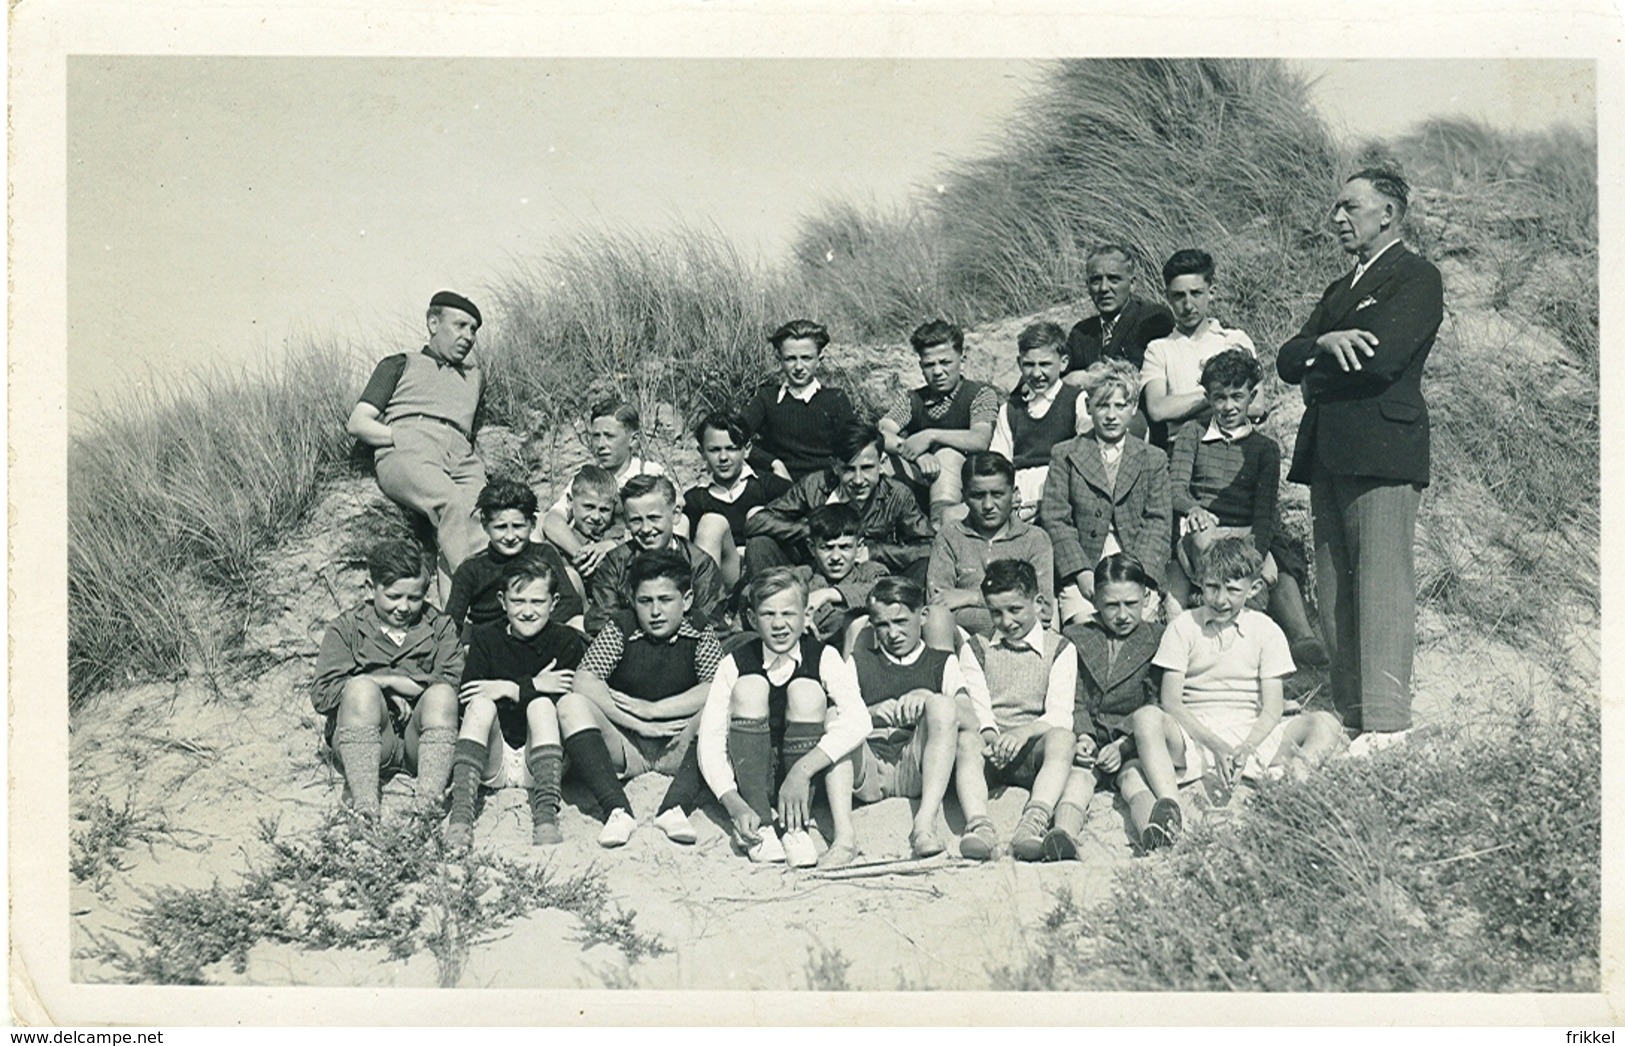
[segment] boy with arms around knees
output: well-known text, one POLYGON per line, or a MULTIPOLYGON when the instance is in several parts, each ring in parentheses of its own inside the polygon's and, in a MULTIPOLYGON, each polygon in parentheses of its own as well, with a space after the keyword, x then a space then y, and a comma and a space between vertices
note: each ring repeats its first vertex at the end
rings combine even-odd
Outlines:
POLYGON ((811 781, 823 774, 834 827, 831 849, 856 850, 850 815, 855 766, 849 757, 870 731, 871 722, 850 664, 806 632, 807 586, 790 568, 774 568, 752 578, 745 593, 757 635, 720 662, 703 708, 696 747, 702 775, 728 814, 736 838, 753 862, 787 861, 800 868, 817 862, 816 846, 811 835, 811 781), (775 819, 784 833, 783 841, 773 826, 775 819))
POLYGON ((1086 401, 1075 384, 1060 381, 1066 350, 1065 336, 1055 323, 1036 323, 1024 328, 1016 340, 1021 379, 999 411, 989 449, 1002 455, 1015 466, 1018 517, 1030 523, 1038 516, 1052 452, 1056 446, 1090 429, 1086 401))
POLYGON ((996 626, 996 638, 989 642, 973 636, 966 645, 970 656, 961 658, 968 694, 967 702, 978 733, 959 733, 956 772, 957 790, 966 819, 966 831, 960 842, 961 855, 979 861, 993 858, 999 838, 987 812, 989 782, 1030 788, 1030 797, 1010 842, 1013 856, 1025 861, 1042 858, 1044 840, 1074 757, 1074 736, 1072 730, 1077 673, 1076 655, 1070 641, 1044 629, 1039 618, 1037 577, 1031 564, 1013 559, 989 562, 982 584, 984 599, 996 626))
POLYGON ((368 555, 368 599, 337 617, 327 628, 315 662, 312 698, 314 709, 325 717, 325 735, 343 770, 350 803, 362 815, 373 819, 380 814, 380 773, 399 769, 416 775, 419 804, 432 809, 442 801, 450 772, 457 725, 457 685, 464 663, 454 623, 425 601, 430 578, 422 552, 415 543, 396 540, 379 543, 368 555))
POLYGON ((1014 516, 1015 470, 1009 461, 997 452, 985 451, 969 454, 962 469, 962 485, 967 512, 962 519, 945 524, 936 535, 926 579, 931 604, 926 615, 927 642, 944 650, 953 645, 956 629, 990 638, 995 632, 991 618, 984 605, 980 588, 988 563, 996 559, 1019 559, 1033 564, 1038 579, 1042 619, 1053 622, 1055 610, 1053 550, 1046 532, 1014 516))
POLYGON ((459 695, 464 707, 454 763, 451 810, 446 831, 446 845, 457 850, 471 845, 478 788, 520 787, 529 790, 533 845, 552 845, 563 841, 558 823, 564 756, 554 702, 570 689, 586 643, 577 632, 553 619, 557 593, 566 583, 554 566, 536 559, 516 559, 503 575, 500 599, 505 618, 474 627, 459 695))
POLYGON ((960 506, 960 468, 967 453, 988 449, 998 411, 998 395, 990 385, 962 377, 964 343, 961 328, 939 319, 920 325, 910 337, 925 385, 902 395, 878 424, 887 454, 895 456, 899 475, 912 485, 929 487, 928 504, 932 525, 940 527, 944 514, 960 506))
POLYGON ((532 541, 538 504, 534 491, 526 484, 501 480, 488 483, 475 501, 488 541, 487 548, 468 557, 454 574, 446 614, 460 630, 466 644, 474 627, 505 619, 501 598, 503 573, 521 557, 534 557, 547 562, 562 580, 568 580, 557 595, 551 616, 569 626, 580 629, 585 603, 580 583, 553 545, 532 541))
POLYGON ((1153 585, 1140 562, 1125 552, 1103 558, 1093 571, 1095 618, 1062 629, 1077 651, 1079 674, 1078 698, 1074 713, 1074 730, 1077 740, 1072 767, 1055 814, 1054 826, 1043 842, 1046 861, 1076 858, 1089 802, 1100 785, 1110 783, 1134 752, 1130 718, 1137 709, 1158 702, 1161 672, 1152 662, 1164 631, 1162 624, 1145 621, 1153 585))
POLYGON ((968 688, 956 654, 927 647, 922 638, 925 594, 918 584, 906 578, 886 577, 873 586, 868 599, 869 630, 867 640, 859 643, 849 658, 874 726, 856 754, 855 797, 865 803, 896 796, 921 800, 908 837, 912 857, 930 857, 947 849, 937 830, 937 822, 950 780, 961 730, 975 734, 968 710, 961 714, 960 701, 970 701, 968 688))
POLYGON ((697 838, 689 816, 705 796, 694 741, 701 711, 723 651, 711 629, 699 630, 686 618, 692 602, 692 573, 685 558, 670 548, 635 554, 626 575, 637 627, 625 632, 613 617, 594 638, 575 676, 575 691, 592 705, 613 766, 624 780, 652 771, 673 777, 655 817, 655 825, 674 842, 693 843, 697 838))
POLYGON ((725 588, 731 593, 741 578, 747 519, 787 491, 792 481, 773 473, 759 474, 747 461, 752 438, 741 417, 724 411, 715 411, 702 418, 693 430, 710 482, 697 484, 683 493, 683 510, 693 542, 718 563, 725 588))
POLYGON ((1245 605, 1261 588, 1261 558, 1252 541, 1228 537, 1215 542, 1202 561, 1203 604, 1178 616, 1166 629, 1152 663, 1163 671, 1159 706, 1144 706, 1131 719, 1137 758, 1124 768, 1118 782, 1143 848, 1152 849, 1176 839, 1184 819, 1177 789, 1213 770, 1226 782, 1238 775, 1249 780, 1279 772, 1301 777, 1337 749, 1345 738, 1336 717, 1327 712, 1307 713, 1282 722, 1282 680, 1295 669, 1284 634, 1267 616, 1245 605))
POLYGON ((692 574, 692 603, 689 616, 698 629, 720 625, 726 595, 716 562, 685 538, 676 535, 676 489, 666 476, 637 476, 627 481, 620 494, 629 538, 606 556, 591 579, 586 620, 588 633, 594 635, 615 615, 627 631, 632 624, 627 574, 630 563, 637 553, 671 549, 689 564, 692 574))
POLYGON ((808 516, 808 542, 813 561, 813 566, 796 568, 809 585, 808 611, 811 630, 821 640, 835 645, 844 652, 849 649, 848 633, 864 614, 869 592, 877 582, 887 576, 885 568, 867 559, 861 519, 850 505, 837 503, 816 507, 808 516))
POLYGON ((758 473, 771 473, 795 481, 824 469, 832 453, 831 436, 857 417, 846 392, 822 384, 817 375, 830 336, 822 325, 802 318, 782 325, 769 336, 781 370, 781 379, 762 383, 740 413, 747 429, 755 435, 749 461, 758 473))
MULTIPOLYGON (((615 398, 594 403, 589 413, 587 439, 595 464, 611 475, 617 492, 633 477, 664 475, 666 470, 659 463, 641 458, 641 418, 636 408, 615 398)), ((548 510, 542 521, 543 535, 585 574, 590 574, 597 561, 585 556, 587 543, 580 541, 571 517, 570 505, 566 496, 560 496, 548 510)))

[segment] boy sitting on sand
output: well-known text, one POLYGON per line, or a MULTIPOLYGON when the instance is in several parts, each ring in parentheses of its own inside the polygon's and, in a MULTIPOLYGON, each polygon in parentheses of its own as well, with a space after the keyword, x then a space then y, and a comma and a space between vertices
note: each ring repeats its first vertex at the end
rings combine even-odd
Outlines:
POLYGON ((869 733, 871 724, 852 666, 806 631, 808 588, 791 568, 773 568, 752 578, 745 591, 756 635, 720 662, 702 712, 696 748, 703 777, 728 814, 737 840, 753 862, 787 861, 796 868, 817 864, 810 796, 813 777, 823 775, 834 828, 831 850, 840 855, 856 851, 850 813, 855 769, 849 756, 869 733), (783 840, 773 826, 775 820, 784 833, 783 840))
POLYGON ((1283 679, 1296 670, 1283 632, 1270 618, 1245 606, 1262 588, 1260 556, 1252 541, 1224 537, 1210 546, 1201 563, 1203 604, 1178 616, 1167 628, 1152 663, 1163 671, 1160 705, 1137 709, 1131 719, 1137 758, 1122 770, 1118 788, 1129 806, 1132 823, 1144 849, 1152 849, 1177 839, 1183 820, 1178 787, 1214 771, 1224 783, 1237 774, 1248 780, 1283 771, 1300 778, 1341 745, 1345 737, 1337 718, 1327 711, 1301 714, 1283 723, 1283 679))
POLYGON ((987 565, 993 559, 1019 559, 1033 564, 1039 582, 1042 619, 1053 622, 1055 604, 1053 554, 1050 539, 1044 531, 1014 516, 1015 470, 1009 461, 997 452, 981 451, 967 456, 961 475, 967 514, 960 520, 948 523, 936 534, 926 580, 931 602, 926 619, 927 642, 944 650, 954 645, 957 629, 987 637, 995 634, 992 619, 982 602, 981 585, 987 565))
POLYGON ((536 559, 519 559, 508 566, 499 591, 504 618, 474 628, 459 693, 464 706, 453 771, 451 808, 446 834, 447 847, 463 849, 472 843, 477 793, 481 784, 490 789, 517 787, 529 789, 534 845, 552 845, 563 841, 558 824, 563 768, 563 750, 554 702, 569 691, 586 643, 577 632, 553 619, 558 594, 565 586, 562 576, 550 564, 536 559))
POLYGON ((574 692, 590 702, 613 765, 623 780, 651 771, 674 777, 653 822, 673 842, 693 843, 697 838, 689 816, 705 796, 694 742, 703 706, 723 650, 711 629, 698 630, 687 618, 692 602, 692 572, 687 561, 671 548, 635 554, 626 575, 637 627, 625 631, 612 617, 596 635, 574 678, 574 692))
POLYGON ((532 541, 538 502, 534 491, 526 484, 501 480, 486 484, 475 501, 488 542, 487 547, 466 559, 454 574, 445 613, 460 630, 465 644, 473 628, 506 618, 500 597, 504 572, 521 557, 533 557, 547 562, 569 584, 562 586, 552 612, 554 618, 578 630, 583 626, 584 592, 581 581, 552 545, 532 541))
POLYGON ((637 553, 670 549, 680 555, 692 570, 692 605, 688 615, 699 629, 721 625, 725 596, 717 563, 687 539, 675 535, 677 491, 668 477, 644 475, 629 479, 620 493, 629 538, 606 555, 590 580, 586 623, 589 634, 596 635, 614 615, 628 632, 633 625, 627 579, 630 562, 637 553))
POLYGON ((960 731, 965 730, 979 744, 967 711, 962 725, 959 700, 971 701, 957 655, 927 647, 923 641, 924 593, 918 584, 906 578, 886 577, 877 582, 869 593, 867 609, 871 629, 849 657, 873 725, 869 738, 858 748, 854 796, 865 804, 896 796, 920 799, 908 839, 912 856, 923 859, 946 849, 937 831, 937 822, 951 777, 960 731))
MULTIPOLYGON (((666 470, 657 462, 644 460, 637 452, 641 439, 641 422, 639 412, 631 405, 611 398, 594 404, 589 412, 588 427, 588 444, 596 465, 610 474, 618 492, 633 476, 664 475, 666 470)), ((592 572, 587 563, 579 561, 585 551, 571 524, 569 502, 562 494, 549 509, 543 519, 543 535, 585 574, 592 572)))
POLYGON ((792 481, 773 473, 759 474, 747 461, 752 439, 742 419, 728 412, 716 410, 702 419, 693 430, 710 482, 698 484, 684 492, 682 508, 694 543, 718 562, 724 586, 731 593, 741 578, 747 519, 788 490, 792 481))
POLYGON ((1144 621, 1153 584, 1139 561, 1125 552, 1103 558, 1093 571, 1095 617, 1062 630, 1078 652, 1079 684, 1073 727, 1077 738, 1074 761, 1054 817, 1054 826, 1043 842, 1045 860, 1071 859, 1077 855, 1088 805, 1097 788, 1112 781, 1124 763, 1134 755, 1130 717, 1137 709, 1157 703, 1162 672, 1152 662, 1164 631, 1162 624, 1144 621))
POLYGON ((1060 381, 1066 354, 1066 336, 1054 323, 1034 323, 1021 331, 1016 342, 1021 379, 999 411, 989 449, 1011 461, 1015 469, 1018 518, 1029 522, 1037 519, 1053 448, 1090 428, 1085 399, 1076 385, 1060 381))
POLYGON ((989 783, 1029 788, 1031 794, 1010 842, 1013 855, 1022 860, 1038 860, 1043 854, 1043 841, 1074 757, 1073 712, 1077 674, 1076 656, 1070 641, 1044 629, 1039 617, 1037 576, 1031 563, 1003 558, 989 562, 981 585, 984 599, 997 631, 992 642, 973 635, 966 645, 971 656, 962 658, 970 708, 979 733, 960 732, 955 783, 967 824, 960 845, 960 855, 979 861, 993 858, 999 838, 987 811, 989 783))
POLYGON ((541 533, 533 535, 532 541, 544 541, 556 550, 583 579, 590 578, 606 555, 621 544, 624 532, 616 519, 620 507, 619 489, 611 473, 590 463, 581 467, 574 475, 563 499, 567 513, 566 520, 570 534, 569 540, 562 544, 541 533))
POLYGON ((396 540, 379 543, 368 555, 368 600, 339 615, 327 628, 315 662, 311 703, 325 718, 325 736, 342 767, 351 807, 373 819, 380 814, 380 773, 402 770, 416 775, 419 803, 432 809, 442 801, 450 772, 457 729, 457 684, 463 668, 463 655, 453 622, 426 602, 430 572, 419 547, 413 542, 396 540))
POLYGON ((834 645, 845 653, 850 651, 849 632, 864 614, 869 592, 879 580, 887 576, 885 568, 866 558, 867 549, 862 532, 862 521, 851 505, 837 503, 817 507, 808 515, 808 541, 814 565, 795 568, 809 586, 809 617, 811 630, 820 640, 834 645))
POLYGON ((817 376, 830 335, 822 325, 805 319, 785 323, 770 335, 781 372, 781 379, 762 383, 740 413, 747 428, 754 436, 749 461, 759 473, 770 473, 795 481, 823 469, 830 458, 832 434, 856 418, 850 399, 843 390, 823 385, 817 376))

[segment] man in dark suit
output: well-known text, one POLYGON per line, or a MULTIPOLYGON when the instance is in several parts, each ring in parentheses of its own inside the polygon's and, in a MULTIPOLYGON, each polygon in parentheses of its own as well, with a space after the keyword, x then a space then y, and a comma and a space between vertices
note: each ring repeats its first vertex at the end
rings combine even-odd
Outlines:
POLYGON ((1415 646, 1414 529, 1421 491, 1429 482, 1430 452, 1429 421, 1420 380, 1442 319, 1443 293, 1439 270, 1401 245, 1399 228, 1408 204, 1409 186, 1395 171, 1368 167, 1347 179, 1330 215, 1343 249, 1357 259, 1355 270, 1330 284, 1303 329, 1280 349, 1276 365, 1283 381, 1303 385, 1306 404, 1288 479, 1310 485, 1318 600, 1324 634, 1331 648, 1332 693, 1345 726, 1357 733, 1356 750, 1375 750, 1403 737, 1411 725, 1411 677, 1415 646))
MULTIPOLYGON (((1109 243, 1091 249, 1086 261, 1087 288, 1097 314, 1082 320, 1071 329, 1068 339, 1064 382, 1081 386, 1083 372, 1092 364, 1102 359, 1114 358, 1127 360, 1137 369, 1142 368, 1147 346, 1151 341, 1170 335, 1174 328, 1172 313, 1160 302, 1142 300, 1133 293, 1136 264, 1127 248, 1109 243)), ((1132 421, 1130 433, 1143 439, 1147 435, 1148 423, 1142 406, 1132 421)))

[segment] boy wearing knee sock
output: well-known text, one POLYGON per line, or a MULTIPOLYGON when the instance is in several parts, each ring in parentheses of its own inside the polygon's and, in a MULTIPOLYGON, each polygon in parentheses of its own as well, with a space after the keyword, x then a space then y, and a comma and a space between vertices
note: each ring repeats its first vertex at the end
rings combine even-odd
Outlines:
POLYGON ((569 691, 586 643, 578 633, 551 618, 561 589, 567 583, 549 562, 520 556, 509 565, 499 596, 505 619, 475 627, 472 635, 460 693, 464 708, 453 775, 452 804, 445 838, 449 847, 462 848, 471 844, 478 788, 524 787, 530 792, 534 845, 550 845, 563 841, 558 825, 563 754, 554 702, 569 691))
POLYGON ((351 806, 369 819, 380 814, 380 777, 399 770, 416 774, 419 803, 433 807, 442 801, 451 765, 457 718, 456 684, 463 667, 462 653, 452 621, 425 602, 430 576, 421 549, 410 541, 386 541, 368 554, 368 600, 345 612, 329 625, 316 659, 312 698, 315 710, 326 718, 325 734, 342 767, 351 806))
POLYGON ((773 568, 753 578, 746 592, 756 636, 720 662, 701 715, 697 745, 699 766, 705 780, 727 811, 739 842, 753 861, 785 861, 800 868, 817 863, 816 848, 811 836, 810 790, 813 777, 823 774, 835 833, 830 846, 856 847, 850 818, 854 769, 850 756, 870 730, 870 720, 850 665, 806 631, 808 588, 789 568, 773 568), (782 841, 773 826, 775 819, 785 834, 782 841))
POLYGON ((966 645, 971 656, 961 659, 967 682, 968 701, 978 732, 960 731, 956 780, 966 818, 966 833, 959 844, 962 857, 991 860, 998 844, 997 833, 986 813, 989 783, 1030 788, 1030 798, 1011 840, 1012 855, 1025 861, 1042 858, 1043 842, 1072 763, 1074 749, 1073 714, 1078 664, 1071 642, 1044 629, 1039 619, 1037 574, 1030 562, 1002 558, 988 563, 981 588, 998 633, 992 643, 973 636, 966 645))

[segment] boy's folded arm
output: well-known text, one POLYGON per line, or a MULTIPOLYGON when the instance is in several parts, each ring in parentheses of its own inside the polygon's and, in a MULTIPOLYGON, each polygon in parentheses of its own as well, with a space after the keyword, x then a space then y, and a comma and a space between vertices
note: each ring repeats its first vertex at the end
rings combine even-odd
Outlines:
POLYGON ((821 653, 818 676, 836 710, 833 720, 826 724, 826 732, 816 747, 833 763, 854 750, 865 740, 872 728, 869 711, 862 698, 855 669, 831 647, 825 647, 821 653))
POLYGON ((950 610, 956 610, 981 605, 982 599, 979 590, 962 588, 944 588, 932 592, 930 603, 944 607, 950 610))
POLYGON ((650 702, 651 713, 653 718, 664 720, 685 719, 701 711, 705 704, 711 685, 705 681, 685 690, 650 702))
POLYGON ((582 550, 583 544, 574 531, 566 515, 551 507, 543 514, 542 527, 543 536, 558 548, 567 557, 577 556, 582 550))
POLYGON ((932 444, 968 453, 990 449, 994 428, 993 423, 984 421, 963 429, 934 429, 930 430, 932 444))

